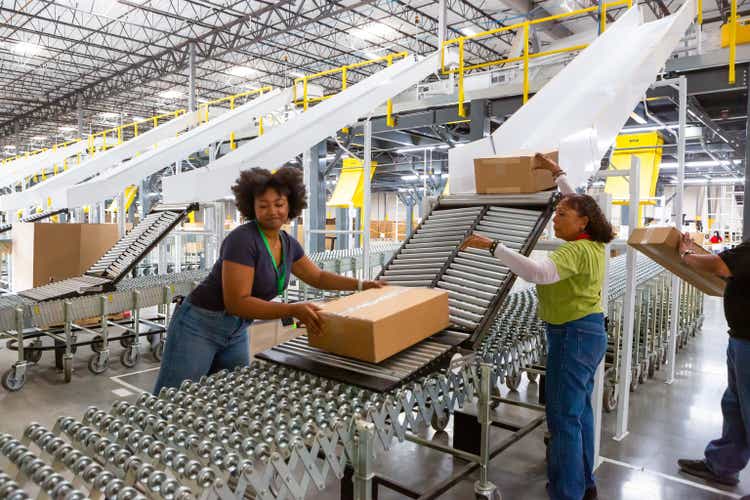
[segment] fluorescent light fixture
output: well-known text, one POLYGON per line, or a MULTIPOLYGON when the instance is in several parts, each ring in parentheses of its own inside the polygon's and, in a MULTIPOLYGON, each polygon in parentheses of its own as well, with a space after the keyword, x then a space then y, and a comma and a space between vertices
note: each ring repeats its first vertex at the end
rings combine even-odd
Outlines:
POLYGON ((141 122, 146 120, 146 118, 139 116, 133 116, 132 118, 133 122, 141 122))
POLYGON ((400 153, 417 152, 430 150, 441 149, 447 149, 451 146, 444 144, 439 145, 432 145, 428 146, 416 147, 404 148, 396 150, 396 153, 402 154, 400 153))
MULTIPOLYGON (((408 181, 414 181, 421 180, 425 179, 423 174, 417 175, 412 175, 414 174, 410 175, 405 175, 401 176, 401 180, 408 181)), ((441 178, 448 178, 448 174, 447 173, 444 173, 440 174, 434 174, 436 175, 440 175, 441 178)), ((428 175, 428 177, 432 177, 432 175, 428 175)))
POLYGON ((115 119, 119 117, 119 113, 115 112, 102 112, 97 115, 101 118, 107 120, 115 119))
MULTIPOLYGON (((725 165, 729 165, 730 161, 700 160, 702 161, 690 161, 685 163, 685 167, 715 167, 725 165)), ((678 169, 678 162, 665 162, 660 165, 660 170, 678 169)), ((736 165, 741 164, 742 160, 731 160, 736 165)))
POLYGON ((69 126, 62 126, 58 129, 62 132, 73 132, 77 130, 77 127, 69 126))
POLYGON ((472 27, 464 27, 466 28, 462 28, 459 30, 463 35, 467 36, 471 36, 475 35, 480 32, 479 31, 472 27))
POLYGON ((299 71, 294 70, 290 70, 292 71, 289 71, 289 75, 296 78, 302 78, 306 75, 304 73, 299 71))
POLYGON ((712 184, 710 185, 729 184, 744 184, 745 180, 743 177, 715 177, 717 178, 703 179, 698 178, 696 179, 685 179, 684 184, 687 185, 705 185, 712 184))
POLYGON ((177 90, 168 90, 160 93, 159 96, 166 99, 176 99, 184 95, 183 94, 183 93, 177 90))
POLYGON ((198 103, 207 103, 208 101, 207 99, 203 98, 199 98, 198 101, 198 103))
POLYGON ((16 150, 16 146, 14 145, 6 145, 5 144, 4 149, 9 150, 16 150))
POLYGON ((378 59, 382 57, 384 57, 374 52, 368 51, 362 51, 362 54, 368 59, 378 59))
POLYGON ((642 117, 636 113, 635 112, 631 112, 630 114, 630 118, 642 125, 644 125, 649 122, 642 117))
POLYGON ((37 55, 42 53, 44 49, 40 46, 32 43, 22 41, 17 43, 13 46, 12 51, 17 54, 23 56, 32 56, 37 55))
POLYGON ((31 137, 31 140, 36 141, 43 141, 47 139, 47 137, 42 135, 39 135, 31 137))
POLYGON ((228 70, 228 73, 234 76, 244 78, 248 78, 254 76, 258 74, 258 70, 247 66, 234 66, 228 70))
POLYGON ((362 40, 371 41, 376 40, 379 38, 383 38, 392 37, 397 34, 397 31, 389 26, 378 22, 367 24, 362 28, 356 28, 349 30, 349 34, 362 40))

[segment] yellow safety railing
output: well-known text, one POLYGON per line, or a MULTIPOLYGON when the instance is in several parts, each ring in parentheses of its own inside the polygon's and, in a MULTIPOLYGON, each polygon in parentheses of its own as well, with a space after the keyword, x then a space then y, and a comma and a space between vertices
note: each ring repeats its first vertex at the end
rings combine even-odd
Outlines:
POLYGON ((97 150, 96 141, 97 137, 102 137, 102 143, 100 149, 105 150, 120 144, 124 143, 124 135, 127 130, 132 129, 133 136, 137 137, 141 131, 139 127, 143 124, 151 124, 154 129, 159 125, 159 121, 168 118, 173 119, 185 113, 186 109, 178 109, 178 110, 153 116, 145 119, 131 122, 88 135, 88 150, 90 155, 94 155, 97 150), (114 136, 111 138, 112 143, 108 144, 107 141, 110 134, 114 136))
POLYGON ((731 6, 729 22, 729 59, 728 80, 729 84, 735 84, 736 80, 736 71, 735 67, 736 63, 736 51, 737 29, 738 20, 737 9, 737 0, 731 0, 731 6))
MULTIPOLYGON (((262 94, 273 89, 269 86, 265 86, 260 88, 229 96, 202 103, 199 106, 199 115, 201 123, 206 123, 209 119, 209 107, 229 102, 229 109, 231 110, 235 109, 236 100, 258 94, 262 95, 262 94)), ((230 146, 232 150, 236 149, 235 136, 235 132, 230 132, 230 146)), ((259 133, 261 136, 263 132, 262 121, 262 116, 259 127, 259 133)))
POLYGON ((4 159, 0 161, 0 165, 4 166, 8 163, 22 158, 26 158, 51 150, 55 151, 59 148, 63 148, 82 141, 84 139, 76 139, 56 144, 48 148, 47 147, 23 153, 20 153, 10 157, 4 159))
MULTIPOLYGON (((348 86, 348 71, 355 69, 385 62, 390 67, 395 59, 407 57, 408 52, 400 52, 386 55, 381 57, 343 66, 313 74, 299 77, 294 80, 294 103, 302 106, 304 110, 308 109, 310 104, 328 99, 336 94, 330 94, 317 97, 310 97, 308 94, 308 85, 309 81, 314 79, 341 73, 341 91, 346 90, 348 86), (302 98, 300 99, 297 93, 297 85, 302 82, 302 98)), ((393 108, 392 99, 387 100, 387 113, 386 120, 387 126, 391 127, 396 125, 392 115, 393 108)))
MULTIPOLYGON (((530 30, 532 26, 589 13, 599 12, 600 6, 591 7, 531 20, 478 33, 459 37, 444 41, 441 48, 441 71, 443 75, 458 74, 458 115, 466 118, 464 84, 464 76, 467 71, 517 62, 523 62, 523 103, 527 102, 529 93, 529 61, 533 59, 562 53, 578 51, 584 49, 587 45, 580 45, 534 53, 529 53, 530 30), (467 41, 489 37, 497 34, 516 30, 523 30, 523 52, 521 56, 467 65, 465 59, 465 45, 467 41), (445 50, 452 45, 458 45, 458 68, 445 68, 445 50)), ((606 29, 606 13, 608 9, 622 5, 632 6, 632 0, 617 0, 601 4, 600 29, 603 33, 606 29)))

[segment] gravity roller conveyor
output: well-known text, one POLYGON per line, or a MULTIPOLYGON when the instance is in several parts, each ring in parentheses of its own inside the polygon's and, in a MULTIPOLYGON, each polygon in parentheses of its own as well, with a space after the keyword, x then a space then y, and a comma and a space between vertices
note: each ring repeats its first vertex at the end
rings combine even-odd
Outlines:
MULTIPOLYGON (((56 215, 65 214, 69 213, 67 207, 66 209, 62 209, 45 211, 33 214, 23 218, 19 220, 19 222, 26 223, 31 223, 46 219, 56 215)), ((11 223, 7 223, 5 224, 0 224, 0 233, 4 233, 10 231, 14 225, 11 223)))
POLYGON ((439 288, 448 291, 451 327, 379 364, 367 363, 324 352, 309 346, 304 338, 282 344, 260 354, 262 359, 380 392, 390 390, 446 361, 459 346, 475 351, 480 346, 515 279, 515 274, 486 252, 474 249, 458 250, 467 235, 473 232, 501 241, 508 247, 525 255, 530 253, 549 219, 557 198, 556 193, 546 192, 530 195, 466 195, 442 197, 427 217, 384 267, 378 277, 395 286, 439 288))
POLYGON ((19 295, 39 302, 66 298, 113 290, 116 284, 126 276, 174 227, 180 223, 189 212, 198 208, 197 204, 163 205, 156 206, 142 221, 123 237, 81 276, 63 280, 20 292, 19 295))

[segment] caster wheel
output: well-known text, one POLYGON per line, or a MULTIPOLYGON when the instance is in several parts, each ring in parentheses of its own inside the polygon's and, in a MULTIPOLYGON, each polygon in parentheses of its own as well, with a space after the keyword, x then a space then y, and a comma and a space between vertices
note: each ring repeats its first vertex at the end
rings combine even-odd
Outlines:
POLYGON ((533 373, 527 372, 526 375, 527 379, 529 382, 530 383, 537 383, 538 378, 538 374, 537 373, 533 373))
POLYGON ((125 366, 129 368, 134 367, 137 363, 139 359, 140 355, 139 351, 135 347, 131 347, 121 353, 120 357, 121 363, 125 366))
POLYGON ((65 383, 70 383, 72 379, 73 361, 72 357, 63 357, 63 369, 64 379, 65 383))
POLYGON ((431 425, 434 430, 439 432, 444 431, 448 424, 449 420, 449 415, 443 412, 439 413, 436 411, 433 415, 431 419, 431 425))
POLYGON ((108 358, 106 358, 98 353, 94 353, 89 359, 88 364, 88 369, 94 374, 100 374, 104 372, 108 369, 109 362, 108 358))
POLYGON ((20 390, 24 386, 25 382, 25 374, 21 375, 17 375, 15 368, 11 368, 3 374, 1 381, 2 385, 7 391, 11 392, 15 392, 20 390))
POLYGON ((132 336, 128 336, 120 339, 120 344, 123 348, 127 349, 133 346, 135 342, 133 337, 132 336))
POLYGON ((91 345, 91 348, 94 353, 99 353, 104 351, 105 350, 105 346, 103 338, 101 335, 96 335, 98 336, 95 336, 93 341, 91 345))
POLYGON ((155 360, 157 361, 161 361, 163 355, 164 347, 164 341, 162 340, 157 343, 152 349, 152 354, 155 360))
POLYGON ((146 334, 146 338, 149 344, 150 345, 154 345, 154 342, 156 338, 156 334, 146 334))
POLYGON ((605 387, 603 398, 603 407, 606 412, 610 413, 616 409, 618 402, 617 388, 615 385, 611 385, 605 387))
POLYGON ((29 350, 24 350, 24 360, 28 362, 34 363, 38 363, 41 359, 42 353, 41 349, 43 345, 41 339, 34 339, 28 347, 29 350))
POLYGON ((505 380, 507 387, 512 391, 517 391, 518 387, 520 386, 521 380, 521 374, 519 373, 513 376, 508 375, 505 380))

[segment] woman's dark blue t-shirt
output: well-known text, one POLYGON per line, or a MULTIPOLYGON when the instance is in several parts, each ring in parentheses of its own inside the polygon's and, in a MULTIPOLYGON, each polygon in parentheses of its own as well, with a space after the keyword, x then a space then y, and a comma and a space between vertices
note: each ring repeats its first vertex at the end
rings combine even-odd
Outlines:
MULTIPOLYGON (((192 292, 189 297, 190 302, 195 306, 215 311, 225 311, 222 283, 222 264, 225 260, 254 268, 254 278, 251 296, 266 300, 271 300, 278 295, 278 281, 271 257, 264 243, 256 222, 251 221, 236 228, 227 235, 221 246, 219 258, 208 275, 192 292)), ((283 251, 283 260, 278 272, 285 270, 285 281, 284 288, 288 285, 292 264, 304 256, 304 251, 299 242, 282 230, 280 234, 283 251)))

